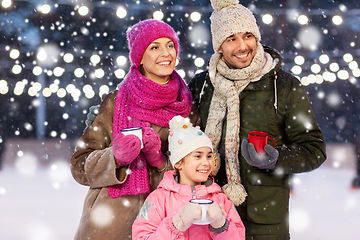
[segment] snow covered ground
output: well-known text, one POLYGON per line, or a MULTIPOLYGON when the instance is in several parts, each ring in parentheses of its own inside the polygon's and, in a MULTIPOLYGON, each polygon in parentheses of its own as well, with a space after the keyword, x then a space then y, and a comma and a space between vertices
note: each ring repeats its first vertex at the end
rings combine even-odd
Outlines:
MULTIPOLYGON (((79 221, 84 197, 88 189, 76 183, 72 178, 66 163, 60 162, 48 168, 35 168, 28 166, 7 167, 0 171, 0 239, 5 240, 69 240, 73 238, 79 221)), ((313 172, 295 175, 293 179, 294 185, 294 193, 291 198, 290 217, 291 240, 337 240, 341 239, 352 240, 359 240, 360 206, 360 190, 350 190, 350 184, 356 171, 350 169, 335 169, 327 166, 323 166, 313 172)))
POLYGON ((352 180, 355 175, 355 170, 351 169, 336 169, 325 166, 321 166, 320 168, 312 172, 294 175, 293 181, 294 185, 294 193, 290 200, 290 231, 292 240, 337 240, 341 239, 352 240, 360 240, 360 189, 354 191, 350 188, 352 180))

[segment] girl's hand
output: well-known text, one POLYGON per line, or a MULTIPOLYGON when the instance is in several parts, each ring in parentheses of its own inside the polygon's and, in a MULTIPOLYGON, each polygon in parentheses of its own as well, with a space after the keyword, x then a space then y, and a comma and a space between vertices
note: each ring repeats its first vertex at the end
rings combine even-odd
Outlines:
POLYGON ((180 231, 186 231, 191 225, 194 220, 197 220, 201 219, 202 215, 202 209, 200 205, 196 203, 194 203, 188 202, 187 204, 183 206, 173 218, 173 225, 180 231))
POLYGON ((214 202, 208 206, 208 216, 211 223, 209 224, 214 228, 218 228, 222 227, 225 223, 226 216, 226 212, 224 211, 223 206, 222 204, 219 205, 215 202, 214 202))

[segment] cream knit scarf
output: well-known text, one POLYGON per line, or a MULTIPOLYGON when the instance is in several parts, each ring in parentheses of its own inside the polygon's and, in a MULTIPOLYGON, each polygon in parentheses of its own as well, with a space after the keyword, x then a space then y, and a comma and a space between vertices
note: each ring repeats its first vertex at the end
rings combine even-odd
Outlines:
POLYGON ((206 125, 205 133, 212 139, 215 151, 218 149, 222 133, 223 120, 227 111, 227 124, 225 142, 225 164, 228 183, 222 187, 223 191, 232 202, 237 206, 244 202, 247 195, 246 191, 241 182, 239 161, 238 157, 240 141, 239 137, 240 121, 240 113, 239 108, 240 104, 239 97, 240 92, 251 82, 258 81, 266 73, 271 69, 273 60, 270 54, 264 52, 262 45, 258 41, 257 48, 257 52, 252 62, 248 67, 241 69, 230 69, 222 58, 222 54, 216 52, 211 57, 209 65, 209 72, 210 80, 214 87, 214 91, 211 103, 208 117, 206 125))

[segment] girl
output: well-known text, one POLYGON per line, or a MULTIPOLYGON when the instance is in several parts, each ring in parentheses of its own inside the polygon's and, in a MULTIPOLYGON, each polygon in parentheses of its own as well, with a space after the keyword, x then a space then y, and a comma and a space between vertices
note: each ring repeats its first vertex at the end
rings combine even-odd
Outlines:
POLYGON ((196 113, 195 109, 191 110, 192 98, 189 90, 179 75, 174 71, 176 59, 179 53, 178 37, 174 30, 166 23, 155 20, 145 20, 136 24, 127 32, 127 36, 131 66, 130 70, 125 78, 119 86, 118 90, 109 93, 100 104, 99 112, 93 123, 84 133, 78 142, 71 160, 71 171, 75 180, 83 185, 89 186, 89 190, 85 200, 81 221, 74 239, 91 239, 95 240, 104 239, 131 239, 131 226, 150 191, 155 190, 168 164, 167 159, 164 154, 167 150, 168 125, 170 120, 177 115, 198 119, 195 114, 189 116, 190 112, 196 113), (142 127, 143 149, 139 138, 134 135, 124 135, 120 130, 132 127, 142 127))
POLYGON ((198 128, 194 128, 188 119, 178 116, 170 120, 169 148, 170 160, 175 169, 166 172, 163 179, 156 190, 149 195, 133 225, 133 239, 207 239, 245 239, 245 228, 232 202, 221 191, 220 186, 216 184, 210 174, 213 167, 213 159, 212 154, 213 148, 211 140, 198 128), (188 201, 195 198, 203 198, 212 200, 214 202, 209 205, 207 212, 210 224, 206 225, 196 225, 191 223, 202 218, 202 211, 200 205, 188 201))

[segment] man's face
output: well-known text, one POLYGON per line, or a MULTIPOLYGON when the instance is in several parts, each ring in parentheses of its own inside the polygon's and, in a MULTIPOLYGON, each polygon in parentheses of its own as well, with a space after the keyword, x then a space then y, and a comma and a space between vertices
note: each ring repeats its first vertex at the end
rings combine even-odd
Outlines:
POLYGON ((251 33, 238 33, 233 35, 232 35, 225 40, 222 44, 219 50, 219 53, 222 53, 224 60, 228 66, 232 69, 241 69, 249 66, 256 53, 257 47, 257 42, 255 36, 251 33))

